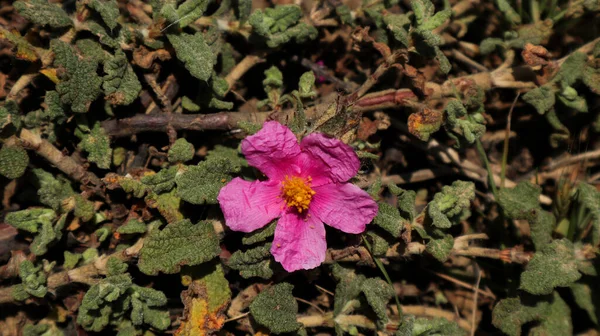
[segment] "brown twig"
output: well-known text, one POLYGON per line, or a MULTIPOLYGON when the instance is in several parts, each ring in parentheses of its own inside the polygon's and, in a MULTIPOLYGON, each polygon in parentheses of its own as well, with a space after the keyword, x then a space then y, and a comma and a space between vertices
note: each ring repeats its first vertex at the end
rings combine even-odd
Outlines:
MULTIPOLYGON (((82 283, 90 285, 97 283, 97 277, 106 273, 106 263, 111 256, 125 262, 133 258, 138 255, 143 245, 143 238, 137 241, 134 245, 122 251, 100 257, 94 262, 71 270, 67 270, 53 274, 48 277, 47 284, 48 291, 56 294, 56 290, 62 286, 74 283, 82 283)), ((12 294, 14 286, 9 287, 0 288, 0 304, 7 303, 15 301, 12 294)))
POLYGON ((167 132, 170 126, 175 130, 189 130, 193 131, 216 130, 230 130, 236 128, 241 121, 252 122, 260 124, 268 118, 270 112, 262 112, 254 114, 235 112, 221 112, 212 114, 161 114, 137 115, 130 118, 109 120, 102 122, 102 127, 109 136, 114 137, 123 137, 144 132, 167 132))
POLYGON ((163 90, 159 85, 156 80, 158 75, 151 73, 147 73, 143 75, 146 83, 150 86, 165 109, 165 112, 169 113, 173 113, 173 107, 171 103, 171 97, 167 96, 163 90))
POLYGON ((225 79, 229 87, 229 91, 238 80, 250 69, 257 64, 264 62, 263 58, 255 55, 247 55, 236 65, 226 77, 225 79))
POLYGON ((477 278, 474 290, 473 309, 472 313, 471 328, 471 336, 475 336, 476 326, 476 318, 478 307, 478 295, 480 290, 479 289, 481 278, 481 271, 479 267, 475 261, 473 262, 477 278))
POLYGON ((70 157, 65 155, 48 141, 43 139, 38 135, 27 129, 22 129, 19 138, 25 148, 35 151, 39 155, 51 163, 74 180, 83 184, 91 184, 99 190, 99 187, 103 185, 100 179, 94 174, 88 171, 70 157))

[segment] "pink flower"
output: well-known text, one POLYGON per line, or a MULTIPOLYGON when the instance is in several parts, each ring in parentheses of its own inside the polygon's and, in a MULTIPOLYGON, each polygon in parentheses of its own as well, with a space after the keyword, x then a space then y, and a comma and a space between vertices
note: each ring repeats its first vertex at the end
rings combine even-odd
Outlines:
POLYGON ((249 232, 259 229, 274 219, 279 217, 271 250, 276 261, 280 262, 288 273, 300 269, 311 269, 317 267, 324 261, 326 253, 326 244, 324 223, 344 232, 355 234, 361 233, 377 214, 378 206, 366 192, 347 181, 357 173, 360 165, 358 158, 351 147, 336 139, 331 139, 319 133, 313 133, 307 136, 298 144, 296 137, 288 128, 275 121, 265 122, 262 129, 254 135, 247 137, 242 143, 242 151, 249 164, 261 170, 268 177, 266 181, 246 181, 237 177, 220 190, 218 200, 225 217, 226 225, 234 231, 249 232))

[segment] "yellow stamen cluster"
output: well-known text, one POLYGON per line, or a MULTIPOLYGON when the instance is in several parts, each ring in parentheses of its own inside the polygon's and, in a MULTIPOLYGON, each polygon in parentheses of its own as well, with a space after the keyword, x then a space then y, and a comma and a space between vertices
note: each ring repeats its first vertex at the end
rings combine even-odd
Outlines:
POLYGON ((312 198, 315 193, 310 186, 312 179, 309 177, 305 179, 298 177, 291 177, 286 176, 285 180, 282 183, 282 197, 286 203, 290 207, 295 207, 299 213, 301 213, 306 210, 307 210, 312 198))

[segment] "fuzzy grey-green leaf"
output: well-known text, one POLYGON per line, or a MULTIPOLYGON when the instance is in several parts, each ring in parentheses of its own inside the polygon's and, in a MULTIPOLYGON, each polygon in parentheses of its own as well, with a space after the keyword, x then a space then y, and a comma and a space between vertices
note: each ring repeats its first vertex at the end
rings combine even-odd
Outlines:
POLYGON ((530 104, 534 106, 538 113, 543 115, 547 112, 554 106, 555 102, 555 94, 549 86, 546 85, 539 87, 532 90, 523 95, 523 100, 530 104))
POLYGON ((27 1, 16 1, 14 4, 15 9, 19 12, 20 15, 33 22, 40 25, 46 25, 57 28, 67 27, 73 24, 71 19, 65 11, 57 4, 51 3, 46 0, 29 0, 27 1))
POLYGON ((88 2, 88 6, 93 9, 100 14, 103 21, 111 30, 116 28, 118 24, 119 10, 118 5, 116 0, 92 0, 88 2))
POLYGON ((104 70, 106 74, 103 78, 103 88, 106 95, 106 99, 114 105, 130 105, 137 97, 142 88, 141 84, 127 59, 124 52, 120 50, 118 50, 115 55, 104 63, 104 70))
POLYGON ((520 288, 534 295, 541 295, 550 294, 557 287, 567 287, 579 279, 581 275, 578 270, 573 244, 567 239, 555 240, 546 246, 541 250, 536 252, 531 260, 527 265, 524 272, 521 275, 521 281, 520 288))
POLYGON ((222 158, 220 159, 202 161, 196 166, 188 166, 186 171, 177 176, 175 180, 177 185, 177 194, 184 200, 193 204, 215 204, 217 201, 217 196, 220 190, 231 178, 229 174, 234 169, 228 160, 222 158))
POLYGON ((179 59, 183 62, 186 68, 191 74, 193 76, 204 81, 208 81, 212 75, 215 57, 210 47, 206 42, 202 33, 198 32, 194 34, 181 33, 179 34, 167 34, 169 41, 173 46, 179 59))
POLYGON ((175 142, 171 147, 168 152, 168 158, 169 162, 185 162, 190 160, 193 158, 195 151, 194 146, 190 143, 184 138, 178 138, 175 142))
POLYGON ((77 147, 88 153, 88 160, 91 162, 96 163, 99 168, 106 169, 110 168, 112 153, 112 149, 110 146, 110 139, 102 127, 98 121, 88 134, 84 134, 82 140, 77 147))
POLYGON ((296 315, 298 312, 298 306, 296 301, 292 294, 293 286, 288 283, 281 283, 272 286, 260 293, 253 301, 250 306, 250 312, 254 319, 260 324, 265 326, 273 333, 278 334, 296 331, 300 328, 301 324, 297 322, 296 315))
POLYGON ((55 55, 54 64, 66 70, 65 76, 61 76, 61 81, 57 84, 56 90, 60 96, 62 104, 71 105, 72 112, 83 113, 87 112, 91 103, 100 95, 101 91, 102 79, 98 76, 97 71, 98 63, 90 59, 79 59, 72 47, 66 43, 56 39, 50 42, 50 46, 55 55))
POLYGON ((0 150, 0 175, 2 175, 9 179, 15 179, 20 177, 24 174, 28 164, 29 164, 29 157, 25 149, 20 146, 4 145, 0 150))
POLYGON ((145 242, 140 252, 140 256, 138 266, 141 272, 150 275, 155 275, 161 272, 168 274, 178 273, 182 265, 197 265, 210 260, 219 254, 220 250, 218 239, 211 224, 207 222, 200 222, 196 224, 192 224, 188 219, 167 225, 163 230, 153 230, 145 242))

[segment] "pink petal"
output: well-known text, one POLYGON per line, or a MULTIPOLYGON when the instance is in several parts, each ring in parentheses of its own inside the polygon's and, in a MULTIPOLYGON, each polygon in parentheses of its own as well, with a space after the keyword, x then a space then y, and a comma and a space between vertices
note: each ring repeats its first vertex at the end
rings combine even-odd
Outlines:
POLYGON ((283 210, 284 201, 280 198, 281 190, 279 183, 275 181, 256 181, 252 182, 246 181, 240 178, 235 178, 221 189, 217 198, 224 215, 226 224, 231 230, 245 232, 250 232, 258 229, 264 226, 274 219, 280 216, 283 210))
POLYGON ((264 122, 263 128, 255 134, 246 138, 242 142, 242 152, 250 165, 260 170, 271 179, 282 180, 287 175, 291 175, 297 173, 298 167, 294 166, 296 158, 301 152, 296 136, 285 126, 275 121, 264 122))
POLYGON ((286 271, 291 272, 301 269, 311 269, 317 267, 325 260, 326 250, 326 246, 325 229, 323 223, 314 216, 302 216, 293 211, 288 211, 278 221, 271 251, 276 261, 280 262, 286 271))
POLYGON ((318 186, 330 182, 345 182, 357 174, 360 165, 360 161, 352 148, 337 139, 329 138, 320 133, 312 133, 304 138, 301 142, 300 146, 302 149, 304 158, 298 161, 303 165, 302 170, 303 175, 312 177, 313 181, 313 185, 318 186))
POLYGON ((341 184, 329 184, 313 188, 315 194, 310 205, 310 213, 328 225, 347 233, 357 234, 364 232, 366 225, 371 222, 378 212, 378 207, 376 203, 369 194, 358 187, 350 183, 345 183, 341 184))

